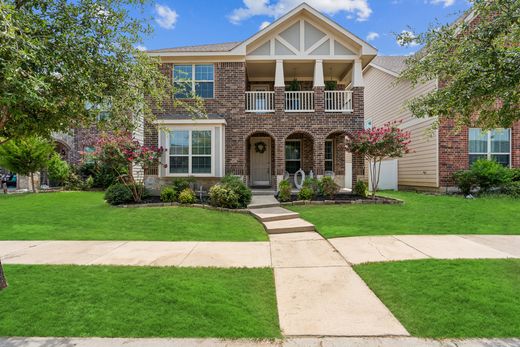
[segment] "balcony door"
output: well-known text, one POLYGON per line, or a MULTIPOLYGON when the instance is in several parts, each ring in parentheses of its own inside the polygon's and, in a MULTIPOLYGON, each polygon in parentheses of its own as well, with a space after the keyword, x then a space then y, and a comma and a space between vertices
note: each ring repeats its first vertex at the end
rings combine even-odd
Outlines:
POLYGON ((268 137, 251 137, 250 156, 250 163, 251 185, 256 186, 271 186, 271 139, 268 137))

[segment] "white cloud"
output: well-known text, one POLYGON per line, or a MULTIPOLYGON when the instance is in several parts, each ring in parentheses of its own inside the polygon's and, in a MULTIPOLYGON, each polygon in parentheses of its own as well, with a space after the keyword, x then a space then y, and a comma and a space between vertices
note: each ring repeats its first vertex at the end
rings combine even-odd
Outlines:
POLYGON ((259 27, 260 31, 261 30, 265 28, 270 25, 270 22, 268 21, 264 21, 264 23, 263 21, 259 27))
POLYGON ((165 29, 172 29, 174 28, 177 21, 178 15, 176 11, 172 9, 165 5, 156 4, 155 7, 155 11, 157 15, 155 19, 159 26, 165 29))
POLYGON ((403 30, 396 40, 397 42, 400 46, 413 47, 417 46, 419 44, 414 40, 416 36, 410 31, 404 30, 403 30))
POLYGON ((147 47, 143 45, 136 45, 135 48, 140 51, 146 51, 147 49, 147 47))
POLYGON ((453 5, 455 2, 455 0, 430 0, 430 3, 437 5, 438 4, 443 4, 444 7, 448 7, 453 5))
MULTIPOLYGON (((243 0, 244 6, 236 9, 229 15, 229 19, 232 23, 237 24, 245 20, 254 16, 267 16, 275 18, 279 17, 301 4, 305 0, 243 0)), ((340 12, 346 12, 349 14, 355 14, 358 21, 366 21, 370 16, 372 12, 367 0, 306 0, 308 4, 316 9, 329 15, 333 15, 340 12)))
POLYGON ((366 35, 366 40, 368 41, 372 41, 380 37, 380 35, 376 32, 369 32, 367 36, 366 35))

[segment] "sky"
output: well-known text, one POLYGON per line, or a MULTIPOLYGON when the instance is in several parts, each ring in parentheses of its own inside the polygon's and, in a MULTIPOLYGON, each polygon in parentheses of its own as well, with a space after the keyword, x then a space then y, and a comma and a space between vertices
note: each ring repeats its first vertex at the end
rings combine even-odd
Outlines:
MULTIPOLYGON (((179 46, 241 41, 253 35, 261 28, 303 2, 299 0, 156 0, 141 13, 135 14, 149 19, 155 30, 153 34, 145 38, 138 49, 154 49, 175 47, 179 46)), ((404 31, 423 32, 431 25, 443 24, 452 22, 471 6, 467 0, 306 0, 307 3, 328 16, 354 34, 367 41, 378 49, 380 55, 405 55, 413 53, 421 47, 415 46, 401 47, 396 41, 395 35, 404 31)))

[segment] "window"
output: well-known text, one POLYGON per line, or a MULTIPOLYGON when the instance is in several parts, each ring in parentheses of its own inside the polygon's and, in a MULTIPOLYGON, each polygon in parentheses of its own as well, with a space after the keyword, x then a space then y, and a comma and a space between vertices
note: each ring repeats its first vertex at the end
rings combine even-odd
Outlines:
POLYGON ((325 140, 325 171, 335 171, 333 170, 334 164, 333 166, 334 148, 334 141, 331 139, 327 140, 325 140))
POLYGON ((212 134, 210 130, 176 130, 170 132, 169 174, 212 174, 212 134))
POLYGON ((194 95, 204 98, 214 98, 214 66, 211 64, 190 64, 188 65, 174 65, 173 75, 174 83, 176 89, 175 98, 189 98, 194 95))
POLYGON ((285 148, 285 163, 286 171, 292 174, 296 173, 301 167, 301 142, 298 140, 290 140, 286 141, 285 148))
POLYGON ((495 129, 488 131, 483 131, 478 128, 469 128, 469 164, 471 165, 479 159, 483 159, 494 160, 505 166, 510 166, 510 151, 511 147, 510 142, 510 129, 495 129))

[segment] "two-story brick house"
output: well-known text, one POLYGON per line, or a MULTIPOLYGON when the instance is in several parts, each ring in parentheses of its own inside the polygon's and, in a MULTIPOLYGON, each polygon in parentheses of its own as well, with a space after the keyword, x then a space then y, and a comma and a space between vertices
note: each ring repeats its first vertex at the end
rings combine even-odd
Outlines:
POLYGON ((377 55, 377 50, 313 8, 304 3, 291 11, 251 37, 241 42, 184 47, 148 51, 149 55, 159 57, 162 70, 177 88, 177 92, 157 115, 158 130, 144 129, 145 144, 164 146, 167 150, 163 158, 166 165, 155 172, 148 173, 146 181, 149 187, 157 187, 173 178, 191 176, 208 185, 213 183, 226 174, 240 175, 252 187, 274 187, 288 174, 292 174, 301 169, 308 175, 333 175, 340 185, 350 187, 364 171, 363 159, 346 155, 344 145, 345 133, 364 128, 364 92, 363 69, 377 55), (174 106, 174 97, 189 103, 192 92, 203 99, 208 117, 195 118, 184 109, 174 106))

